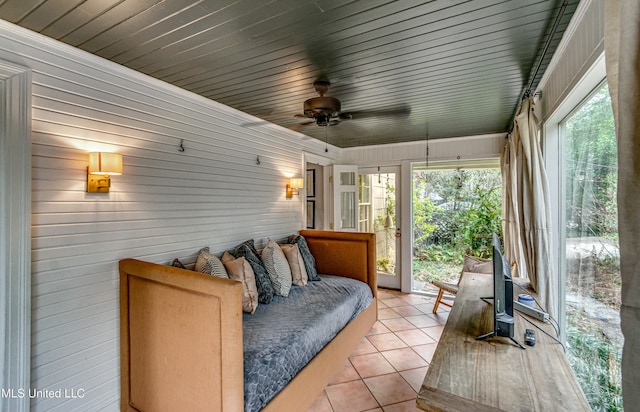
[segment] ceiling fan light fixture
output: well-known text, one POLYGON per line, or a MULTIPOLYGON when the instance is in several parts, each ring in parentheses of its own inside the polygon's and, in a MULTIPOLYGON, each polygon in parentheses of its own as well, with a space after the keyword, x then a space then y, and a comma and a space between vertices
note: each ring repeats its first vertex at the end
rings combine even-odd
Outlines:
POLYGON ((341 109, 341 104, 339 100, 333 97, 315 97, 305 100, 303 107, 305 116, 310 118, 314 118, 320 116, 337 116, 341 109))

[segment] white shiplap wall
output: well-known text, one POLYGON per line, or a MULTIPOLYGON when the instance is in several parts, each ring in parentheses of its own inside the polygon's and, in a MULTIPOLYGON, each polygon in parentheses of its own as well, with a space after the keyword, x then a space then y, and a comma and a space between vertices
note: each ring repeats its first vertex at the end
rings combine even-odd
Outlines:
MULTIPOLYGON (((505 133, 499 134, 482 135, 443 139, 430 139, 429 144, 429 162, 454 161, 462 161, 499 158, 505 142, 505 133)), ((400 165, 402 161, 425 162, 427 145, 425 141, 414 142, 343 149, 339 161, 344 164, 355 164, 359 166, 373 166, 400 165)))
MULTIPOLYGON (((253 237, 261 245, 267 237, 281 238, 303 227, 301 199, 285 200, 284 189, 288 176, 303 176, 302 151, 326 155, 322 142, 301 139, 301 135, 276 126, 240 127, 252 117, 0 20, 0 59, 28 67, 33 70, 32 227, 32 389, 81 389, 85 391, 83 399, 36 398, 31 401, 33 411, 119 410, 119 316, 117 260, 129 256, 165 264, 176 257, 192 263, 198 250, 205 245, 218 252, 253 237), (124 156, 124 174, 112 178, 111 194, 85 194, 87 158, 88 151, 116 151, 124 156), (177 151, 182 139, 186 150, 177 151)), ((340 155, 333 147, 328 154, 340 155)))

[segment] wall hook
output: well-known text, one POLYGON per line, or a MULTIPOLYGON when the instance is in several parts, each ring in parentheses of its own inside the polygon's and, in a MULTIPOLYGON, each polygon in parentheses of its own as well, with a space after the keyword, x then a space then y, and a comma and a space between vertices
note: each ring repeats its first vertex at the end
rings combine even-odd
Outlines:
POLYGON ((260 157, 259 154, 256 158, 256 165, 260 165, 261 163, 260 157))
POLYGON ((181 152, 185 152, 184 141, 184 139, 181 139, 179 146, 179 149, 177 149, 181 152))

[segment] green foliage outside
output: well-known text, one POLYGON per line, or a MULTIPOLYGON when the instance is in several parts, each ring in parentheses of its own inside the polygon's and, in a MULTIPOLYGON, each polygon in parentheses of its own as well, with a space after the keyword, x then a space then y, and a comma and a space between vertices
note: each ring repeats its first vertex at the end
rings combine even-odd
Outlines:
POLYGON ((491 236, 494 231, 501 236, 501 177, 498 169, 473 169, 461 170, 421 171, 414 173, 413 207, 414 223, 414 261, 414 279, 427 284, 432 280, 454 281, 459 275, 464 255, 469 254, 481 257, 491 257, 491 236))
POLYGON ((585 318, 581 312, 576 311, 568 314, 569 327, 567 329, 567 356, 589 403, 593 411, 622 411, 621 374, 621 359, 622 351, 620 346, 613 343, 600 333, 589 326, 590 320, 585 318))
POLYGON ((581 305, 567 305, 567 355, 590 405, 594 411, 622 411, 621 380, 621 368, 622 336, 620 330, 615 330, 592 313, 609 310, 619 311, 621 280, 620 276, 617 211, 617 149, 613 116, 608 88, 605 84, 565 122, 566 194, 566 237, 573 245, 594 244, 592 252, 567 260, 567 289, 581 305))
POLYGON ((617 149, 614 122, 608 88, 604 86, 578 110, 570 117, 565 126, 566 144, 566 184, 567 208, 566 212, 567 230, 567 237, 609 236, 617 235, 617 205, 616 201, 617 183, 617 149))

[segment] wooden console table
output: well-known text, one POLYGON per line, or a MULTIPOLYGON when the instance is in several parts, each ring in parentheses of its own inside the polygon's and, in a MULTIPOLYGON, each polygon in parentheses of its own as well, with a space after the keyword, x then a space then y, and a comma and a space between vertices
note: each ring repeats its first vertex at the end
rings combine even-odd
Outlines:
MULTIPOLYGON (((494 337, 481 342, 474 338, 493 330, 493 307, 479 298, 493 295, 492 275, 467 273, 463 277, 457 296, 416 401, 418 407, 426 411, 490 411, 494 410, 515 411, 585 411, 591 410, 560 345, 515 313, 515 338, 524 344, 524 331, 528 328, 536 331, 536 345, 525 350, 518 347, 508 338, 494 337)), ((555 337, 553 327, 532 319, 532 321, 555 337)), ((520 289, 514 286, 516 297, 520 289)))

